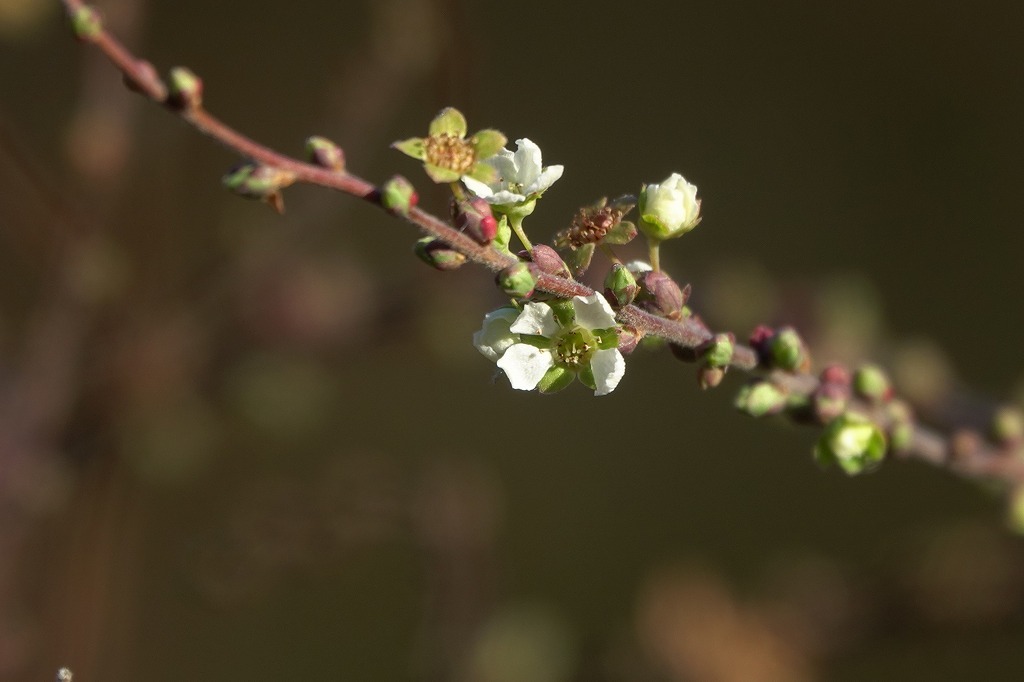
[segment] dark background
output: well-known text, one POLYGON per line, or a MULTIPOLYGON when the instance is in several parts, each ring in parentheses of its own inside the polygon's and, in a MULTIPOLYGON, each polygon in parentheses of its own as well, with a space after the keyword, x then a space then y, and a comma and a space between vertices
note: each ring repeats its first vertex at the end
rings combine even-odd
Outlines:
MULTIPOLYGON (((356 200, 306 186, 287 190, 285 216, 225 194, 218 183, 234 156, 123 89, 113 68, 68 35, 53 1, 0 0, 0 427, 0 679, 40 680, 67 664, 80 680, 708 680, 1019 679, 1024 673, 1024 547, 1004 526, 998 495, 923 465, 892 461, 874 475, 852 480, 810 462, 814 432, 742 417, 729 406, 741 377, 706 395, 696 390, 693 368, 655 351, 634 354, 620 388, 598 401, 579 385, 551 397, 513 392, 469 343, 484 314, 501 302, 485 271, 431 272, 408 254, 415 231, 356 200)), ((989 398, 1013 398, 1021 373, 1016 351, 1023 343, 1020 160, 1024 155, 1024 6, 1018 2, 520 3, 396 0, 373 3, 113 0, 97 3, 126 42, 162 70, 186 64, 204 78, 208 108, 258 141, 297 155, 307 134, 327 135, 345 148, 351 171, 376 182, 400 171, 419 186, 424 207, 443 213, 445 196, 388 143, 422 133, 438 108, 454 104, 467 114, 471 130, 490 126, 535 141, 565 172, 526 225, 538 242, 565 226, 577 207, 680 172, 700 187, 705 222, 662 252, 667 270, 694 285, 694 305, 712 325, 746 335, 755 322, 796 323, 817 343, 819 361, 867 356, 886 362, 927 400, 946 357, 950 381, 989 398)))

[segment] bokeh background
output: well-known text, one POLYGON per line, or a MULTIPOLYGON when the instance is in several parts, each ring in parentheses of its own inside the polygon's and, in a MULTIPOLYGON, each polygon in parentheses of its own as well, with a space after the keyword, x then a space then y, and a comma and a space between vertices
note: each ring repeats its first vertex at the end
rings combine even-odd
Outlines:
MULTIPOLYGON (((697 391, 693 368, 662 352, 638 351, 616 393, 597 401, 578 385, 553 397, 514 393, 469 343, 484 313, 501 301, 486 271, 436 273, 410 256, 414 230, 355 200, 306 186, 287 190, 285 216, 223 193, 218 181, 235 157, 124 90, 116 73, 93 49, 74 43, 51 0, 0 0, 0 679, 45 681, 66 664, 79 680, 443 680, 505 682, 751 680, 1020 679, 1024 672, 1024 544, 1004 528, 1002 504, 990 491, 919 464, 893 461, 871 476, 851 480, 811 463, 812 432, 740 416, 729 406, 741 377, 706 395, 697 391)), ((533 140, 566 171, 527 224, 536 241, 548 240, 583 205, 680 172, 701 188, 705 222, 662 255, 670 273, 694 284, 694 305, 712 325, 746 335, 756 322, 795 323, 815 341, 818 361, 871 357, 885 362, 926 414, 945 416, 1018 393, 1024 332, 1020 159, 1024 157, 1024 5, 1018 2, 585 2, 154 0, 97 0, 113 29, 161 70, 185 64, 204 77, 209 108, 254 138, 297 155, 307 134, 327 135, 344 146, 352 171, 375 181, 401 171, 420 186, 423 206, 443 213, 446 199, 389 142, 423 132, 437 109, 454 104, 468 114, 471 129, 490 127, 533 140)))

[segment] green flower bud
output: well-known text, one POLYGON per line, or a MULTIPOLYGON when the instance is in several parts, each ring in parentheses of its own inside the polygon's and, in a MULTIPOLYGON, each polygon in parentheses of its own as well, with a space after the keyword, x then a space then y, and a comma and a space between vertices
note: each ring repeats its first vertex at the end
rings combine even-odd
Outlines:
POLYGON ((94 41, 103 33, 103 24, 102 19, 97 9, 89 5, 83 5, 74 11, 70 16, 72 29, 77 39, 84 41, 94 41))
POLYGON ((169 91, 170 103, 177 108, 187 110, 196 110, 202 107, 203 82, 194 72, 184 67, 176 67, 170 70, 169 77, 170 84, 169 91))
POLYGON ((538 267, 532 263, 519 262, 502 270, 497 274, 496 281, 499 287, 509 296, 516 299, 527 299, 531 297, 536 287, 538 267))
POLYGON ((230 170, 222 179, 222 184, 228 189, 245 198, 256 199, 266 202, 279 212, 283 212, 283 201, 280 190, 292 184, 295 180, 295 173, 260 164, 250 163, 243 163, 230 170))
POLYGON ((772 366, 776 368, 792 372, 805 370, 809 364, 809 358, 803 342, 798 333, 790 327, 786 327, 779 330, 769 341, 769 349, 772 366))
POLYGON ((996 411, 992 418, 990 426, 990 434, 993 441, 1001 445, 1012 445, 1020 443, 1024 438, 1024 415, 1016 408, 1008 406, 1003 406, 996 411))
POLYGON ((702 350, 704 354, 703 358, 706 366, 710 368, 726 368, 732 361, 735 346, 734 338, 731 334, 725 333, 718 333, 710 341, 705 344, 702 350))
POLYGON ((852 384, 855 394, 872 404, 879 404, 890 399, 892 395, 892 388, 889 378, 882 369, 874 365, 863 365, 855 370, 852 380, 852 384))
POLYGON ((306 156, 310 163, 340 173, 345 171, 345 158, 343 150, 329 139, 318 136, 312 136, 306 139, 305 146, 306 156))
POLYGON ((382 207, 391 213, 403 216, 407 216, 410 211, 418 202, 418 195, 410 182, 401 175, 395 175, 382 185, 380 191, 380 199, 382 207))
POLYGON ((631 304, 641 289, 635 277, 622 263, 615 263, 604 282, 604 294, 613 307, 620 308, 631 304))
POLYGON ((734 403, 736 408, 754 417, 758 417, 781 412, 787 404, 787 395, 782 389, 769 381, 757 380, 742 387, 734 403))
POLYGON ((416 242, 414 249, 415 254, 427 264, 439 270, 444 271, 454 270, 462 266, 467 260, 465 255, 452 249, 441 241, 431 237, 423 237, 416 242))
POLYGON ((816 460, 823 465, 836 464, 849 475, 864 473, 877 467, 883 460, 887 446, 885 436, 879 427, 867 417, 858 413, 846 412, 835 419, 827 425, 814 450, 816 460))
POLYGON ((700 200, 696 199, 697 188, 676 172, 661 183, 645 185, 639 197, 640 228, 650 240, 660 241, 681 236, 695 227, 700 221, 700 200))

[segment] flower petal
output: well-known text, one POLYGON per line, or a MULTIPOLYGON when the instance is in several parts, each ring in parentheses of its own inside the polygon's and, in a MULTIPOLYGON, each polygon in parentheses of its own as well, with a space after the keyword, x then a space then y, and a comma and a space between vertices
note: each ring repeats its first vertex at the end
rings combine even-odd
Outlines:
POLYGON ((504 187, 507 187, 509 183, 516 181, 517 171, 513 152, 507 149, 501 149, 493 156, 488 159, 484 162, 496 169, 498 177, 494 187, 495 191, 504 187))
POLYGON ((521 204, 526 202, 527 198, 525 195, 519 194, 506 190, 502 190, 489 197, 485 197, 488 203, 497 206, 505 206, 521 204))
POLYGON ((564 168, 562 165, 554 165, 543 169, 539 176, 525 191, 529 194, 538 194, 544 192, 562 176, 564 168))
POLYGON ((517 169, 515 181, 525 186, 531 185, 537 180, 541 173, 542 156, 540 148, 530 140, 525 137, 516 141, 517 147, 514 158, 517 169))
POLYGON ((523 311, 509 328, 511 332, 523 334, 539 335, 550 338, 558 331, 559 327, 552 308, 544 303, 527 303, 523 311))
POLYGON ((615 327, 617 323, 613 310, 605 298, 597 292, 586 297, 577 296, 572 299, 574 309, 576 313, 576 324, 586 329, 592 330, 597 329, 604 329, 615 327))
POLYGON ((615 389, 622 378, 625 370, 625 360, 618 349, 597 350, 591 359, 591 367, 596 385, 595 396, 606 395, 615 389))
POLYGON ((540 349, 527 344, 515 344, 506 350, 502 357, 497 362, 497 366, 503 370, 508 377, 513 388, 519 390, 533 390, 545 375, 554 365, 553 357, 551 351, 540 349))
POLYGON ((462 176, 462 182, 471 193, 478 197, 488 200, 493 196, 494 192, 490 186, 470 176, 462 176))
POLYGON ((516 308, 504 307, 490 312, 485 316, 482 328, 473 335, 473 345, 486 357, 493 362, 497 362, 507 349, 519 341, 519 334, 512 333, 508 327, 517 319, 520 313, 516 308))

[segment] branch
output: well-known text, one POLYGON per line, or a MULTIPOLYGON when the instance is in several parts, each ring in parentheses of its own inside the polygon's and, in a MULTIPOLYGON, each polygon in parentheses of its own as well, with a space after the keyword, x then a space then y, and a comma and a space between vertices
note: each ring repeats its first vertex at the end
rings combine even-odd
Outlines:
MULTIPOLYGON (((97 46, 122 73, 127 85, 243 158, 288 176, 286 184, 300 182, 336 190, 384 208, 381 188, 340 168, 327 168, 281 154, 243 135, 208 112, 201 103, 201 82, 195 79, 197 90, 194 97, 177 97, 158 75, 152 65, 136 57, 104 28, 96 11, 79 0, 62 0, 78 37, 97 46)), ((866 395, 846 383, 848 398, 843 407, 867 416, 871 422, 887 432, 904 427, 899 447, 889 441, 889 451, 902 458, 914 458, 971 479, 993 479, 1024 492, 1024 459, 1018 455, 1019 438, 1007 438, 999 442, 987 442, 975 432, 960 431, 948 436, 920 425, 892 408, 899 403, 888 389, 884 395, 866 395)), ((835 374, 816 377, 808 372, 809 361, 782 367, 771 359, 771 337, 763 336, 749 346, 732 344, 730 357, 719 369, 733 368, 756 374, 755 386, 768 385, 780 399, 763 410, 745 410, 755 415, 786 413, 792 420, 827 425, 816 402, 844 383, 834 380, 835 374)), ((668 319, 631 304, 619 308, 616 319, 642 336, 661 337, 672 344, 682 358, 698 362, 714 340, 723 336, 714 334, 696 318, 668 319)), ((437 217, 413 206, 406 212, 391 212, 475 263, 497 273, 521 261, 479 242, 437 217)), ((569 278, 538 272, 536 289, 562 299, 594 294, 594 289, 569 278)))

